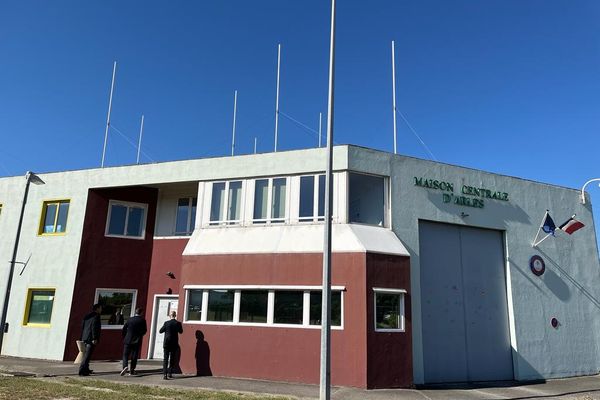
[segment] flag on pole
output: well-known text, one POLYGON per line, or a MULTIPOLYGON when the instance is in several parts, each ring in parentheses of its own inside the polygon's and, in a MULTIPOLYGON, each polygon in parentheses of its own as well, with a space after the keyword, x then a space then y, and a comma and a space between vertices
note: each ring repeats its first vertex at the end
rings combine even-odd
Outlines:
POLYGON ((558 228, 558 229, 562 230, 570 235, 576 231, 584 227, 585 225, 573 217, 570 218, 558 228))
POLYGON ((550 234, 554 236, 555 234, 556 226, 553 220, 549 214, 550 213, 546 212, 546 215, 541 227, 541 228, 545 233, 550 234))

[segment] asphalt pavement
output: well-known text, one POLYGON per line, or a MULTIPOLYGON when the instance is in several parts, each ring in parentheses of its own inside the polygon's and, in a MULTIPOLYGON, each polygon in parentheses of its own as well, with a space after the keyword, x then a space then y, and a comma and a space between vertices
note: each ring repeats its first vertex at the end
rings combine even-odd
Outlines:
MULTIPOLYGON (((91 377, 78 377, 78 366, 70 362, 52 361, 7 357, 1 356, 0 361, 0 373, 6 375, 43 377, 47 378, 68 376, 79 379, 95 379, 183 389, 198 389, 287 396, 298 399, 318 399, 319 389, 316 385, 218 377, 200 377, 193 375, 175 375, 173 380, 162 380, 162 362, 151 360, 140 360, 137 370, 138 376, 120 376, 120 361, 93 361, 90 366, 95 371, 91 377)), ((332 399, 339 400, 419 400, 458 399, 462 400, 481 399, 501 399, 522 400, 531 399, 600 400, 600 375, 565 379, 554 379, 543 382, 502 382, 463 386, 457 385, 449 387, 432 387, 417 389, 364 390, 355 388, 336 387, 332 388, 332 399)))

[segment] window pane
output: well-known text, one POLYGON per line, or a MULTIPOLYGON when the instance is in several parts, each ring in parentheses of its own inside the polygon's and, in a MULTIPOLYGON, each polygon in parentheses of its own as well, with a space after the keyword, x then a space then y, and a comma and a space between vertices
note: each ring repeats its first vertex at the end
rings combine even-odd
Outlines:
POLYGON ((126 235, 128 236, 141 237, 143 233, 142 231, 143 227, 144 209, 139 207, 129 207, 129 215, 127 225, 127 231, 126 235))
POLYGON ((401 318, 400 311, 400 294, 376 293, 376 329, 401 329, 400 318, 401 318))
POLYGON ((47 204, 46 207, 46 211, 44 221, 43 229, 43 233, 54 233, 55 229, 54 225, 57 211, 57 203, 53 203, 51 204, 47 204))
MULTIPOLYGON (((321 325, 322 299, 321 291, 310 291, 310 325, 321 325)), ((332 326, 341 326, 341 291, 332 291, 331 296, 331 322, 332 326)))
POLYGON ((202 300, 202 290, 189 290, 188 295, 187 320, 199 321, 201 320, 202 300))
POLYGON ((210 221, 221 221, 225 218, 223 218, 224 203, 225 185, 224 181, 219 183, 213 183, 212 192, 211 208, 210 221))
POLYGON ((252 217, 255 219, 267 219, 267 209, 268 183, 268 179, 255 180, 254 212, 252 217))
POLYGON ((117 235, 124 235, 125 231, 125 223, 127 212, 127 207, 121 205, 113 204, 111 207, 108 234, 117 235))
POLYGON ((349 173, 349 214, 350 222, 354 222, 375 225, 383 226, 384 222, 385 207, 384 178, 382 177, 353 173, 349 173))
POLYGON ((325 175, 319 175, 318 190, 318 216, 324 217, 325 211, 324 212, 325 206, 325 175))
POLYGON ((66 231, 67 220, 69 207, 69 202, 61 202, 59 208, 57 223, 55 232, 60 232, 62 233, 66 231))
POLYGON ((133 301, 134 293, 130 292, 106 291, 99 291, 98 303, 102 305, 102 310, 101 317, 102 325, 120 325, 127 321, 131 315, 134 306, 133 301))
POLYGON ((271 217, 275 219, 281 219, 285 218, 286 189, 286 178, 279 178, 273 179, 272 198, 272 213, 271 217))
POLYGON ((193 231, 195 227, 195 223, 197 206, 197 198, 193 198, 192 201, 191 217, 190 221, 189 232, 193 231))
POLYGON ((229 290, 210 290, 209 293, 207 321, 219 321, 232 322, 233 320, 234 292, 229 290))
POLYGON ((27 323, 50 324, 54 298, 54 290, 33 290, 31 294, 29 309, 29 314, 27 318, 27 323))
POLYGON ((275 291, 274 318, 274 323, 287 324, 303 324, 303 292, 299 291, 275 291))
POLYGON ((304 176, 300 178, 300 196, 299 217, 301 218, 314 217, 314 176, 304 176))
POLYGON ((241 197, 242 181, 236 181, 234 182, 230 182, 229 187, 229 193, 228 216, 228 221, 236 221, 240 219, 241 211, 241 197))
POLYGON ((267 311, 268 291, 253 291, 249 290, 241 292, 240 311, 239 321, 243 322, 267 323, 267 311))
POLYGON ((188 226, 189 202, 189 198, 182 198, 178 200, 175 233, 188 233, 188 226))

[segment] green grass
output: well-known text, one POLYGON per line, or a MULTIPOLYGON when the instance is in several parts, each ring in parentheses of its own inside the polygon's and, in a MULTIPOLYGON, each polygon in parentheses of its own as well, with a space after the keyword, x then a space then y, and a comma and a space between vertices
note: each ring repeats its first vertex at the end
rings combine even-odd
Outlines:
POLYGON ((170 399, 193 400, 258 400, 262 399, 279 400, 290 399, 285 397, 263 396, 257 396, 238 393, 216 392, 189 389, 183 390, 132 384, 123 384, 97 380, 69 378, 46 378, 0 377, 0 399, 41 400, 91 400, 122 399, 126 400, 135 399, 147 399, 154 400, 170 399))

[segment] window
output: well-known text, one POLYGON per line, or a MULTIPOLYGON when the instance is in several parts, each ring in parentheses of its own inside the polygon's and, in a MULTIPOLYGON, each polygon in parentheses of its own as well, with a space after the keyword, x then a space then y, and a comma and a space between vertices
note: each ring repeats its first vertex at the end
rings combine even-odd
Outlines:
POLYGON ((195 224, 196 211, 197 205, 197 198, 188 197, 190 198, 181 198, 178 200, 176 220, 175 229, 175 234, 182 235, 189 235, 193 232, 195 224))
POLYGON ((51 321, 51 318, 55 293, 54 289, 28 289, 26 308, 24 316, 23 325, 49 325, 51 321))
MULTIPOLYGON (((322 301, 322 295, 321 291, 310 291, 310 325, 321 325, 322 301)), ((331 291, 331 326, 341 326, 341 291, 331 291)))
POLYGON ((220 321, 231 322, 233 321, 234 301, 234 291, 228 290, 210 290, 208 300, 208 308, 207 321, 220 321))
MULTIPOLYGON (((192 285, 183 287, 186 291, 186 314, 183 322, 219 325, 248 325, 278 327, 320 328, 321 320, 321 291, 319 286, 257 286, 245 285, 232 287, 212 285, 204 288, 192 285)), ((343 323, 343 288, 337 287, 332 291, 332 326, 336 329, 342 329, 343 323)))
POLYGON ((255 181, 254 211, 253 218, 255 224, 270 222, 271 223, 280 223, 285 221, 286 213, 287 178, 270 178, 268 179, 259 179, 255 181))
POLYGON ((304 176, 300 177, 300 188, 299 221, 318 221, 324 219, 325 197, 325 175, 319 175, 315 176, 304 176))
POLYGON ((240 307, 239 322, 267 323, 268 299, 268 291, 250 290, 241 291, 240 307))
POLYGON ((201 320, 202 303, 203 291, 201 290, 189 290, 187 299, 186 320, 197 321, 201 320))
POLYGON ((134 313, 136 306, 136 302, 137 290, 123 289, 97 289, 94 303, 98 303, 102 305, 101 322, 103 328, 109 328, 113 327, 120 328, 134 313))
POLYGON ((383 177, 379 176, 349 173, 349 221, 355 223, 359 223, 382 226, 385 226, 386 202, 385 181, 383 177))
POLYGON ((384 289, 374 288, 375 318, 375 331, 404 331, 404 295, 407 291, 400 289, 384 289))
POLYGON ((145 229, 147 209, 147 204, 135 203, 129 203, 114 201, 110 200, 109 204, 108 221, 106 231, 106 236, 123 237, 143 239, 145 235, 145 229))
POLYGON ((39 235, 61 234, 66 231, 67 220, 70 201, 68 200, 58 200, 56 201, 45 201, 43 204, 42 212, 39 230, 39 235))
POLYGON ((274 316, 274 323, 283 324, 303 324, 303 291, 275 291, 274 316))
POLYGON ((210 221, 211 225, 215 225, 221 223, 236 224, 240 223, 241 218, 242 200, 242 181, 232 181, 228 182, 216 182, 212 184, 212 193, 210 217, 210 221))

